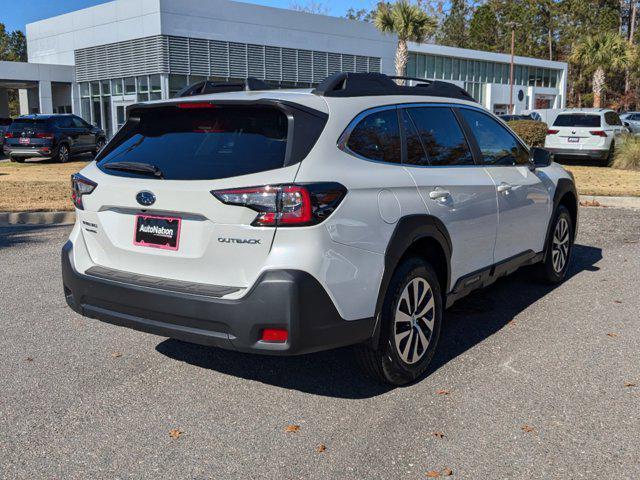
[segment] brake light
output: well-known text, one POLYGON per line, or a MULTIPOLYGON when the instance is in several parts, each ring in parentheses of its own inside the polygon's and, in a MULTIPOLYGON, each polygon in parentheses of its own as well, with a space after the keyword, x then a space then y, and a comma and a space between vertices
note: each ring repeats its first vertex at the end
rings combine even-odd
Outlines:
POLYGON ((590 134, 596 136, 603 137, 607 137, 607 136, 606 132, 598 130, 593 130, 595 131, 590 131, 590 134))
POLYGON ((54 134, 49 132, 38 132, 40 133, 36 133, 36 138, 46 139, 51 140, 54 138, 54 134))
POLYGON ((77 209, 84 210, 83 201, 83 196, 91 194, 95 189, 98 184, 77 173, 71 176, 71 183, 72 193, 71 197, 74 204, 77 209))
POLYGON ((550 129, 548 131, 547 129, 547 134, 550 135, 554 135, 560 132, 558 131, 560 130, 556 130, 550 129))
POLYGON ((286 342, 288 339, 288 332, 286 329, 266 328, 262 332, 261 340, 267 342, 286 342))
POLYGON ((284 185, 264 186, 215 191, 211 192, 218 200, 226 204, 246 207, 259 212, 257 216, 252 222, 252 226, 297 226, 314 225, 320 223, 330 215, 340 204, 347 192, 345 187, 337 183, 313 183, 315 184, 293 185, 295 184, 284 185))
POLYGON ((5 139, 11 138, 15 138, 15 137, 14 133, 10 132, 6 132, 4 136, 5 139))
POLYGON ((184 103, 179 103, 177 104, 177 108, 184 109, 198 109, 213 108, 217 108, 217 106, 209 102, 182 102, 184 103))

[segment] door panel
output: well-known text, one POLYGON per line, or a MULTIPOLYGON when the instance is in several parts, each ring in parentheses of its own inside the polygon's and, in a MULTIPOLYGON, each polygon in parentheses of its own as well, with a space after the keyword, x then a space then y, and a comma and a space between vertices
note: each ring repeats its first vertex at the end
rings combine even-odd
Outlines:
POLYGON ((532 172, 528 166, 522 166, 504 167, 497 166, 485 168, 496 185, 499 212, 498 219, 498 232, 495 249, 495 261, 499 262, 514 256, 524 251, 531 250, 537 253, 543 251, 547 225, 550 216, 551 202, 549 193, 536 172, 532 172))
POLYGON ((529 250, 539 252, 543 250, 551 203, 549 193, 539 177, 540 173, 531 171, 528 151, 517 138, 498 121, 490 115, 478 110, 462 108, 458 111, 473 135, 486 171, 494 183, 498 205, 498 225, 494 256, 496 263, 529 250))
POLYGON ((413 178, 428 212, 442 221, 448 230, 452 243, 451 274, 451 286, 461 277, 494 264, 493 252, 496 238, 497 214, 496 189, 493 181, 484 168, 475 164, 471 151, 452 108, 439 106, 409 107, 401 115, 406 142, 406 153, 405 168, 413 178), (420 146, 425 153, 420 154, 420 146))

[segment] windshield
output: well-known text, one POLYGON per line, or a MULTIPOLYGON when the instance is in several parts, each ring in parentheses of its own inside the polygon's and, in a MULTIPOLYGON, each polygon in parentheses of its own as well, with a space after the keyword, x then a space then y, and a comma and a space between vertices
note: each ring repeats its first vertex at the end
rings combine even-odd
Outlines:
POLYGON ((589 128, 594 127, 601 127, 601 119, 600 115, 578 114, 560 114, 556 119, 553 126, 564 127, 585 127, 589 128))
POLYGON ((163 178, 170 180, 197 180, 226 178, 280 168, 284 166, 287 141, 287 116, 276 108, 260 106, 216 106, 212 108, 187 108, 165 107, 140 110, 133 115, 140 120, 130 119, 115 139, 116 145, 112 145, 97 165, 104 171, 112 175, 139 177, 144 173, 127 170, 118 170, 105 168, 109 163, 124 162, 133 162, 151 165, 163 172, 163 178))

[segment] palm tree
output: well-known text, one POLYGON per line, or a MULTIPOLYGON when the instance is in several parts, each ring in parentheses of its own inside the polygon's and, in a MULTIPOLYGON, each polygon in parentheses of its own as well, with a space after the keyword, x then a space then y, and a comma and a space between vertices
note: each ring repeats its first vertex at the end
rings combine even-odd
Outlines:
POLYGON ((630 66, 633 58, 633 50, 623 36, 613 32, 606 32, 584 37, 573 49, 569 57, 570 61, 580 66, 587 72, 592 74, 592 88, 595 108, 600 108, 602 103, 602 93, 605 89, 607 73, 623 71, 630 66))
POLYGON ((396 75, 401 76, 405 74, 408 57, 408 51, 407 42, 411 41, 421 43, 434 32, 437 26, 437 21, 428 15, 420 6, 411 3, 407 0, 399 0, 391 4, 384 2, 380 2, 374 16, 374 24, 381 32, 385 33, 396 34, 398 38, 395 60, 396 75))

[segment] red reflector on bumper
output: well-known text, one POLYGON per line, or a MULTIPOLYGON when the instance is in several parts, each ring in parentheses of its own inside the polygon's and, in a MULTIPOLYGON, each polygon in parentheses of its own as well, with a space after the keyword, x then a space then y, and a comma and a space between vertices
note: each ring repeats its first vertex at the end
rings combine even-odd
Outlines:
POLYGON ((267 342, 286 342, 288 339, 288 331, 285 329, 264 329, 262 332, 262 336, 261 340, 267 342))

